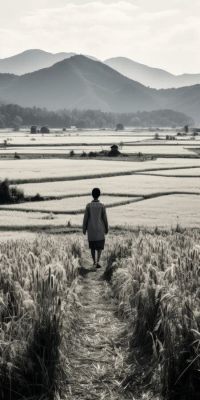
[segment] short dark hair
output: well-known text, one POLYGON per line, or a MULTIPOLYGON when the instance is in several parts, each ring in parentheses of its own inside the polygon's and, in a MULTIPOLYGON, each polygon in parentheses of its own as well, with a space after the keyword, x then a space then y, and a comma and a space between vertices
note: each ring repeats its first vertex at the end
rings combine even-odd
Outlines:
POLYGON ((99 188, 94 188, 92 191, 92 195, 94 199, 98 199, 100 197, 101 193, 99 188))

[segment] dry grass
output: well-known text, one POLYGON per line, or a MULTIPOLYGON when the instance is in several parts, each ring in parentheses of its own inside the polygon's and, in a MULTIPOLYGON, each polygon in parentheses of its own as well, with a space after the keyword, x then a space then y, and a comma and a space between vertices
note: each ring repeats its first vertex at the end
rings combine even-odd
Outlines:
POLYGON ((74 331, 77 314, 78 301, 76 293, 77 287, 76 279, 78 274, 82 252, 80 240, 45 238, 41 236, 31 242, 21 241, 8 241, 0 244, 0 258, 1 262, 0 285, 0 393, 1 399, 17 400, 22 399, 55 399, 55 393, 61 393, 67 381, 67 348, 69 344, 70 338, 74 331))
POLYGON ((153 235, 142 233, 130 236, 128 240, 118 238, 116 243, 112 243, 107 256, 108 266, 106 271, 111 277, 112 288, 118 300, 119 310, 130 323, 130 348, 132 367, 124 383, 133 387, 151 388, 161 393, 165 398, 186 400, 199 398, 200 392, 200 316, 199 309, 200 305, 199 292, 200 276, 199 272, 200 252, 199 242, 200 236, 199 232, 176 233, 153 235), (111 256, 114 262, 110 262, 111 256))

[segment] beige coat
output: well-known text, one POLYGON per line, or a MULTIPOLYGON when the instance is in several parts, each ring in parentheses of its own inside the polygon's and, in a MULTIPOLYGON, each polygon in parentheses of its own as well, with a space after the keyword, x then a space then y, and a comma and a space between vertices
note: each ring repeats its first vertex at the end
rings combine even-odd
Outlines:
POLYGON ((105 232, 107 235, 108 231, 108 223, 105 206, 97 200, 93 200, 92 202, 87 204, 84 215, 83 224, 83 233, 85 234, 87 230, 88 236, 88 240, 91 241, 97 241, 104 240, 105 238, 105 232))

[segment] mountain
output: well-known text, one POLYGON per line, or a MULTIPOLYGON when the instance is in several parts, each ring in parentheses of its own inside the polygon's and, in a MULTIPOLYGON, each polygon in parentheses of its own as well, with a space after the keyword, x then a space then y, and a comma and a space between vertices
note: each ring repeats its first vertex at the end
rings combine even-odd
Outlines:
POLYGON ((9 73, 18 75, 22 75, 26 73, 32 72, 40 69, 49 67, 58 62, 73 56, 76 53, 67 53, 63 52, 54 54, 37 49, 33 49, 31 50, 27 50, 21 53, 11 57, 0 59, 0 73, 9 73))
POLYGON ((8 86, 16 77, 14 74, 10 74, 5 73, 1 74, 0 75, 0 89, 1 89, 8 86))
POLYGON ((67 109, 77 109, 81 110, 92 109, 98 109, 103 111, 124 113, 142 111, 149 111, 161 109, 170 109, 176 111, 185 113, 197 121, 200 121, 199 113, 200 105, 200 85, 185 87, 178 89, 166 89, 158 90, 146 87, 139 83, 129 79, 103 63, 91 59, 81 55, 77 55, 57 63, 50 67, 34 72, 20 76, 9 77, 0 75, 0 102, 13 103, 23 106, 32 106, 45 107, 50 110, 67 109))
POLYGON ((52 65, 52 67, 39 70, 35 72, 17 77, 10 83, 0 91, 0 100, 3 100, 25 106, 33 106, 46 107, 52 110, 64 108, 69 109, 75 108, 82 109, 100 109, 106 111, 117 111, 121 112, 143 110, 149 110, 158 108, 159 104, 153 95, 154 91, 149 89, 138 83, 130 80, 104 64, 100 62, 92 60, 84 56, 78 55, 52 65))
POLYGON ((139 63, 127 58, 123 57, 118 57, 105 60, 105 64, 109 66, 125 76, 129 78, 137 81, 141 83, 146 86, 159 89, 164 88, 179 88, 179 87, 195 85, 200 83, 200 74, 190 74, 174 75, 162 69, 155 68, 139 63))

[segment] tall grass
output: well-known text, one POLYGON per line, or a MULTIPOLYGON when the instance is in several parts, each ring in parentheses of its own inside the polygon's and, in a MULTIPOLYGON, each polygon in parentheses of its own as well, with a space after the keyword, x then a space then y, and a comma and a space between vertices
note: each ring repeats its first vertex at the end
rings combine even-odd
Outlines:
POLYGON ((199 398, 200 394, 200 300, 199 292, 200 276, 200 249, 199 242, 200 236, 199 232, 190 232, 184 231, 184 233, 154 234, 139 233, 139 235, 131 235, 127 241, 127 249, 124 253, 125 238, 118 239, 117 244, 111 244, 108 252, 105 276, 111 282, 113 290, 118 299, 120 312, 127 318, 130 324, 130 350, 132 366, 132 380, 129 376, 129 381, 140 383, 161 392, 164 398, 186 400, 199 398))
POLYGON ((81 242, 77 239, 73 240, 61 238, 50 238, 41 236, 31 242, 23 241, 10 241, 0 244, 0 398, 12 400, 27 399, 54 399, 57 393, 61 394, 67 382, 67 364, 66 351, 70 337, 74 330, 77 317, 76 279, 78 274, 82 253, 81 242))

